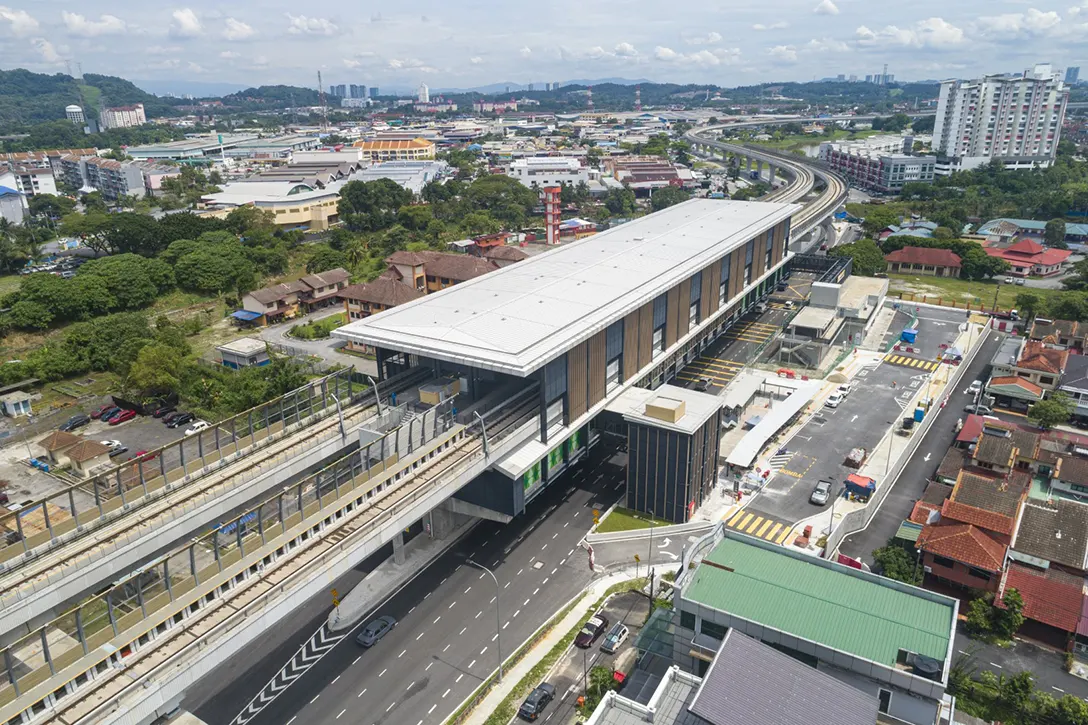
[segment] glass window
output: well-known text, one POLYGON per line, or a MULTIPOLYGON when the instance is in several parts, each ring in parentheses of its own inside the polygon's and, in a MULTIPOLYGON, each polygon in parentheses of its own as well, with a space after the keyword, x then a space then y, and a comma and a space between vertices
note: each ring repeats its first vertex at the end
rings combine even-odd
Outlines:
POLYGON ((681 628, 694 631, 696 624, 696 618, 693 612, 686 611, 681 611, 680 615, 680 624, 681 628))
POLYGON ((939 566, 947 568, 951 568, 955 566, 955 562, 948 558, 940 556, 933 556, 933 563, 939 566))
POLYGON ((726 634, 728 629, 726 626, 714 623, 703 619, 700 624, 700 632, 715 639, 724 640, 726 634))
POLYGON ((689 308, 689 330, 694 329, 695 326, 699 324, 699 302, 697 301, 691 304, 689 308))
POLYGON ((664 338, 664 326, 663 326, 653 330, 652 355, 652 359, 656 359, 665 351, 664 338))
POLYGON ((610 360, 621 354, 623 349, 624 329, 623 320, 621 319, 608 327, 606 331, 606 359, 610 360))
POLYGON ((744 286, 746 287, 751 283, 752 277, 752 267, 755 241, 752 240, 747 243, 745 253, 745 261, 744 286))
POLYGON ((610 392, 620 384, 620 358, 619 357, 608 362, 606 368, 606 393, 610 392))
POLYGON ((702 272, 700 271, 693 275, 690 280, 690 297, 689 301, 694 303, 699 301, 701 297, 702 280, 702 272))
POLYGON ((545 397, 546 401, 549 405, 558 399, 562 401, 567 391, 567 356, 563 355, 547 365, 545 369, 545 397))
POLYGON ((653 324, 654 328, 662 326, 665 324, 667 309, 667 294, 663 294, 654 299, 654 315, 653 324))
POLYGON ((765 269, 770 270, 773 264, 773 254, 774 250, 773 245, 773 229, 767 232, 765 244, 766 246, 765 269))

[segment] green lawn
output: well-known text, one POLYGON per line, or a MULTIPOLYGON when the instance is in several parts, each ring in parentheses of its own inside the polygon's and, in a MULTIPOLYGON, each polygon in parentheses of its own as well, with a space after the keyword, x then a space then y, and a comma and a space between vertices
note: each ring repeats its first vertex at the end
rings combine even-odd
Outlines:
POLYGON ((0 276, 0 296, 18 291, 20 284, 21 277, 15 273, 11 275, 4 275, 0 276))
POLYGON ((836 129, 832 135, 820 134, 810 134, 790 135, 778 140, 766 141, 760 141, 752 140, 751 143, 788 152, 802 149, 807 146, 817 146, 824 141, 864 139, 877 133, 870 130, 851 132, 844 129, 836 129))
POLYGON ((924 301, 936 304, 945 304, 959 306, 969 305, 976 310, 981 305, 988 309, 994 304, 995 291, 997 295, 997 308, 1002 309, 1017 308, 1016 296, 1027 291, 1037 294, 1047 301, 1055 300, 1064 294, 1064 290, 1041 289, 1012 285, 1000 284, 995 280, 977 281, 916 275, 889 274, 889 294, 904 293, 904 300, 913 294, 916 301, 924 301))
POLYGON ((604 533, 642 529, 652 526, 665 526, 672 525, 672 522, 656 518, 624 508, 616 508, 597 526, 597 533, 604 533))

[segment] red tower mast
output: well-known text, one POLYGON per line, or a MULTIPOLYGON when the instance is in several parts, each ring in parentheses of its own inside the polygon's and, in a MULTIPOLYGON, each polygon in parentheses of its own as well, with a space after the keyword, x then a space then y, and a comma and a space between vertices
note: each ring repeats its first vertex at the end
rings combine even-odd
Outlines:
POLYGON ((543 188, 546 229, 546 243, 549 245, 559 245, 559 229, 561 218, 561 204, 560 200, 561 188, 558 186, 551 186, 543 188))

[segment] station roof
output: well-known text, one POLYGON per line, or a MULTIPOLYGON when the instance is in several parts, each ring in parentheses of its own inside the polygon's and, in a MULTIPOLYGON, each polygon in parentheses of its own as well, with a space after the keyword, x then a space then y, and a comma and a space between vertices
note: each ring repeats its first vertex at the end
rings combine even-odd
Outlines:
POLYGON ((799 210, 798 204, 693 199, 606 231, 337 329, 334 336, 357 342, 520 376, 527 375, 799 210))

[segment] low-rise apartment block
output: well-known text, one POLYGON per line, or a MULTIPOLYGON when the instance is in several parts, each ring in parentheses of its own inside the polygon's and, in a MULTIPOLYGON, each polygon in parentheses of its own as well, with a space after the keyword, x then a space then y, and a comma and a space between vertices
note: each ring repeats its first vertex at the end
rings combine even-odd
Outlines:
POLYGON ((99 118, 100 126, 103 130, 138 126, 148 123, 143 104, 135 104, 128 106, 124 106, 102 109, 99 118))
POLYGON ((577 159, 564 157, 535 156, 516 160, 509 165, 508 175, 529 187, 541 188, 565 185, 576 186, 581 183, 588 183, 590 178, 589 171, 577 159))
POLYGON ((435 145, 433 141, 421 138, 414 138, 410 139, 398 139, 366 140, 357 142, 353 145, 362 150, 363 158, 372 162, 395 161, 429 160, 435 158, 435 145))

